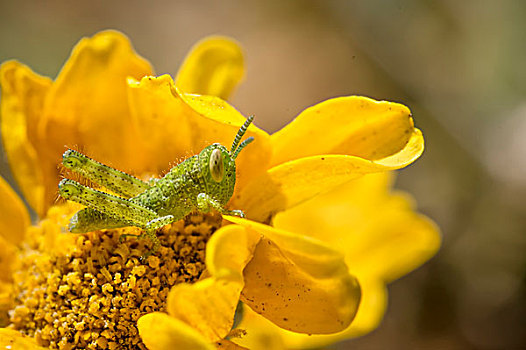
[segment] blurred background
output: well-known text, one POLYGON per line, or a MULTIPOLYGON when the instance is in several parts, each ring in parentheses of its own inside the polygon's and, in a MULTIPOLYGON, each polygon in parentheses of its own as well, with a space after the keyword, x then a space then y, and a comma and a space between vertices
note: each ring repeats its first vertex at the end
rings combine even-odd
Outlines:
MULTIPOLYGON (((426 151, 421 159, 398 174, 397 187, 408 191, 417 199, 419 210, 436 221, 443 231, 443 246, 438 255, 418 270, 390 285, 389 307, 381 327, 367 336, 336 345, 333 349, 526 349, 526 1, 385 0, 353 1, 348 0, 248 1, 241 0, 175 1, 16 1, 0 0, 0 61, 15 58, 28 65, 36 72, 54 78, 80 38, 108 28, 118 29, 129 36, 137 52, 151 62, 158 74, 175 74, 186 53, 194 43, 206 35, 223 34, 237 39, 245 49, 248 75, 231 102, 246 115, 255 113, 258 125, 270 133, 278 130, 305 108, 328 98, 353 94, 401 102, 411 108, 417 127, 422 129, 426 138, 426 151)), ((3 156, 1 174, 12 180, 3 156)))

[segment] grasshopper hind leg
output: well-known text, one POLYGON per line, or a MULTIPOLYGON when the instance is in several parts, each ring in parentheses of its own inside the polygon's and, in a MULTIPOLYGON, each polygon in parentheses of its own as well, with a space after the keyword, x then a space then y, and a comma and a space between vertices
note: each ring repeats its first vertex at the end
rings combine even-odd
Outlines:
POLYGON ((75 150, 68 149, 63 155, 62 163, 67 168, 100 185, 126 198, 134 197, 148 189, 150 185, 131 175, 98 162, 75 150))
POLYGON ((77 202, 88 207, 75 214, 70 223, 70 230, 73 232, 86 232, 104 228, 114 228, 128 226, 135 226, 144 229, 146 232, 139 237, 147 237, 153 242, 153 246, 150 252, 142 258, 146 258, 157 250, 161 244, 155 233, 156 230, 175 221, 175 217, 171 215, 160 216, 153 210, 140 204, 107 193, 101 192, 85 186, 75 181, 67 179, 63 179, 59 184, 59 193, 63 198, 77 202))
POLYGON ((119 228, 129 226, 127 223, 120 221, 94 209, 90 208, 86 208, 74 214, 69 223, 69 227, 70 232, 75 233, 82 233, 94 231, 102 229, 108 229, 119 228))

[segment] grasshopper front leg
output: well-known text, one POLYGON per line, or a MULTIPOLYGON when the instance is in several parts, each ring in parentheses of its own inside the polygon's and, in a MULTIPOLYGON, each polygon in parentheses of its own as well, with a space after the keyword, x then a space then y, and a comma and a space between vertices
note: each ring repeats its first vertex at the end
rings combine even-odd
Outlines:
POLYGON ((213 209, 217 210, 221 214, 238 216, 244 219, 245 215, 241 210, 230 210, 223 208, 219 202, 214 199, 209 195, 205 193, 200 193, 197 197, 197 206, 200 211, 206 213, 213 209))
POLYGON ((158 229, 175 221, 174 216, 170 215, 166 215, 168 216, 159 217, 150 221, 150 222, 146 223, 145 228, 145 232, 138 236, 131 234, 124 234, 119 237, 119 239, 121 242, 125 240, 125 238, 130 237, 143 238, 147 237, 153 242, 153 246, 151 250, 142 256, 141 259, 145 259, 149 256, 157 251, 160 246, 160 242, 158 238, 155 233, 157 229, 158 229))

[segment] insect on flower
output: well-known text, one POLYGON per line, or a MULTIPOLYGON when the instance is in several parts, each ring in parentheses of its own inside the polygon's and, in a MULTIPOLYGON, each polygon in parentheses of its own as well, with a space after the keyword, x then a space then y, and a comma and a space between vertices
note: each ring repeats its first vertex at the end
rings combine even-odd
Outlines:
POLYGON ((63 154, 63 166, 118 194, 114 195, 90 188, 70 179, 63 179, 58 185, 59 193, 63 198, 83 204, 86 208, 77 212, 70 221, 69 230, 75 233, 89 232, 94 230, 133 226, 142 228, 145 232, 138 237, 148 237, 153 243, 153 247, 149 254, 155 252, 160 244, 155 231, 161 227, 181 219, 194 210, 206 213, 213 209, 223 214, 230 214, 244 217, 242 210, 228 210, 223 208, 233 195, 236 178, 236 166, 235 161, 241 150, 255 139, 250 137, 240 142, 255 117, 250 116, 240 128, 235 137, 230 151, 223 145, 216 143, 206 147, 197 155, 191 157, 174 167, 162 179, 154 179, 148 183, 128 174, 100 163, 77 151, 69 149, 63 154))

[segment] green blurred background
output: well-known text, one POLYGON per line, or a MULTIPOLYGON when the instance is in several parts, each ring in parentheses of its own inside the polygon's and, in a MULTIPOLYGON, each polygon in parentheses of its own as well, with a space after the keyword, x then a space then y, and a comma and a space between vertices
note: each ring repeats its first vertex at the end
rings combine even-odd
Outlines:
MULTIPOLYGON (((385 0, 351 1, 347 0, 249 1, 240 0, 204 1, 2 1, 0 5, 0 61, 16 58, 41 74, 54 78, 79 38, 109 28, 121 30, 129 36, 138 53, 150 60, 158 74, 175 74, 187 51, 198 39, 211 34, 228 35, 238 40, 246 51, 247 76, 231 102, 246 115, 255 113, 258 125, 269 132, 278 130, 306 107, 331 97, 354 94, 402 102, 411 108, 417 126, 423 130, 426 140, 426 150, 422 158, 399 174, 397 186, 415 195, 420 211, 436 220, 444 233, 443 247, 435 258, 418 270, 390 285, 389 307, 381 327, 369 335, 336 345, 334 349, 526 349, 526 1, 385 0)), ((11 179, 4 156, 0 174, 11 179)))

